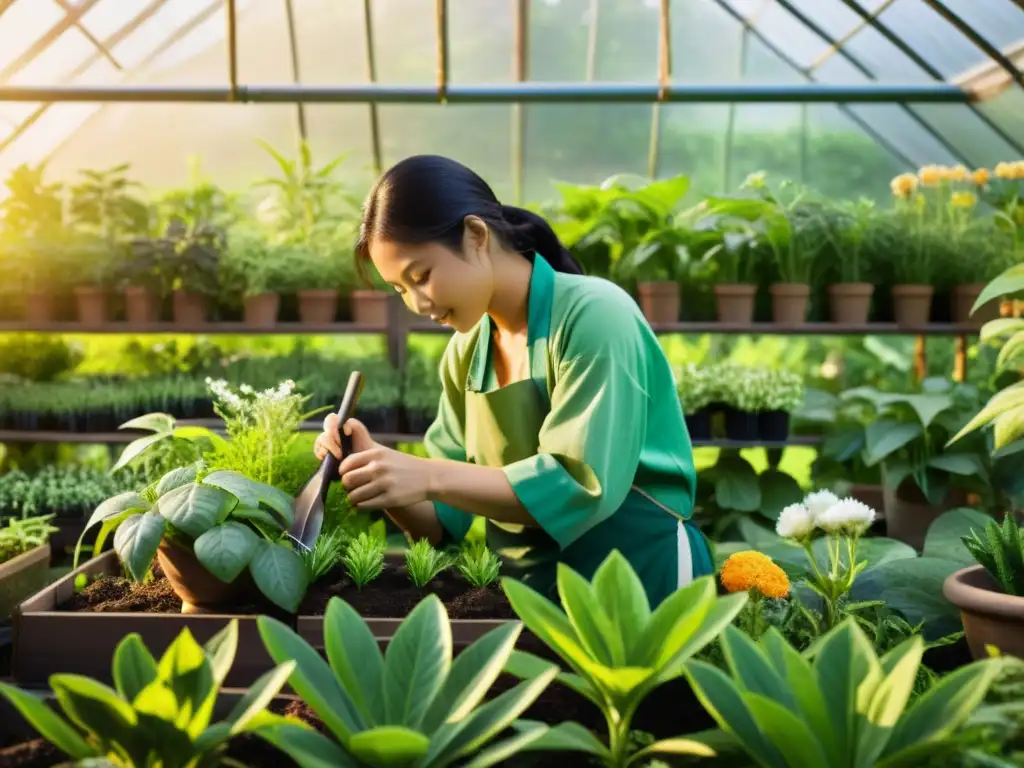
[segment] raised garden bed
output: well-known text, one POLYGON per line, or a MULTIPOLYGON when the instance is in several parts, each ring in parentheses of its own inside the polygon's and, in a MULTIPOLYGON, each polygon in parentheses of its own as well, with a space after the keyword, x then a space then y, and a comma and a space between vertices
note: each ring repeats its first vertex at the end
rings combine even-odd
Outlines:
POLYGON ((51 550, 49 544, 43 544, 0 564, 0 619, 9 616, 20 602, 45 585, 50 565, 51 550))

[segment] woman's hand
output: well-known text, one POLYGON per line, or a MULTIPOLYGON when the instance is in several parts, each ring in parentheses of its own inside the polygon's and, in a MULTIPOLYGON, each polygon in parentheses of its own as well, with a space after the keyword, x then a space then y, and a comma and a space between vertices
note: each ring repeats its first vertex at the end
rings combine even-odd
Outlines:
MULTIPOLYGON (((332 454, 340 461, 344 458, 341 443, 339 431, 339 416, 335 413, 331 413, 324 419, 323 426, 324 431, 317 437, 314 446, 314 454, 319 461, 323 461, 328 452, 332 454)), ((352 448, 353 454, 379 446, 372 438, 364 426, 352 418, 346 424, 345 434, 352 438, 352 448), (353 421, 362 429, 355 435, 348 426, 353 421)))

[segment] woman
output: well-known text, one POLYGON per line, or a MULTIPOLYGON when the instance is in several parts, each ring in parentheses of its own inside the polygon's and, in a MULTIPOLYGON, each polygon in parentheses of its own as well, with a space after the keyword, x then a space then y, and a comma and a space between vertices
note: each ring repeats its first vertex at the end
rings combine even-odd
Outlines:
MULTIPOLYGON (((702 534, 689 523, 696 485, 692 449, 669 365, 655 336, 631 296, 610 281, 586 276, 546 222, 534 213, 501 204, 483 179, 455 161, 439 156, 412 156, 383 174, 367 198, 356 253, 360 265, 370 261, 413 311, 455 329, 439 367, 443 388, 437 418, 424 436, 429 458, 416 457, 378 445, 357 418, 343 425, 353 452, 341 461, 339 472, 351 502, 360 509, 381 509, 412 538, 426 537, 434 546, 461 541, 476 515, 485 517, 488 543, 507 563, 503 571, 554 597, 557 563, 562 561, 588 579, 613 548, 621 551, 637 573, 653 606, 693 578, 713 572, 710 553, 702 534)), ((314 449, 321 460, 328 450, 342 458, 336 415, 330 415, 314 449)))

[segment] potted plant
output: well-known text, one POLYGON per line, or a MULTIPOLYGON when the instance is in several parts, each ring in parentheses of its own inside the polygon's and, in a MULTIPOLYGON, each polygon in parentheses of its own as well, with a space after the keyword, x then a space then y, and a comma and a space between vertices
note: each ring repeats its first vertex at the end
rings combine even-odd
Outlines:
POLYGON ((758 285, 757 274, 762 255, 759 237, 751 221, 763 207, 760 202, 747 199, 722 197, 707 199, 697 206, 702 215, 694 221, 690 235, 691 258, 696 258, 699 252, 701 261, 710 263, 714 270, 714 291, 717 318, 720 323, 747 325, 753 323, 758 285))
POLYGON ((764 397, 757 415, 759 438, 766 441, 783 442, 789 438, 791 413, 801 406, 803 398, 803 379, 799 374, 784 370, 766 370, 765 374, 764 397))
POLYGON ((710 440, 712 436, 711 420, 712 412, 710 407, 714 392, 711 378, 705 368, 689 363, 677 376, 677 391, 684 414, 689 435, 694 440, 710 440))
POLYGON ((927 325, 931 316, 931 307, 935 291, 933 283, 936 272, 936 253, 946 248, 948 244, 935 215, 936 198, 941 194, 942 172, 938 166, 925 166, 916 174, 902 174, 893 179, 891 184, 895 205, 891 221, 902 237, 893 245, 892 264, 894 283, 892 287, 893 309, 897 325, 904 327, 921 327, 927 325))
POLYGON ((731 440, 740 441, 756 441, 758 437, 758 412, 762 409, 768 390, 767 382, 761 370, 740 366, 723 366, 715 371, 718 382, 718 399, 725 404, 724 417, 726 437, 731 440))
POLYGON ((225 251, 219 265, 221 293, 234 302, 241 298, 244 322, 248 325, 260 327, 271 327, 277 322, 280 303, 280 288, 290 280, 292 260, 286 246, 273 247, 258 229, 245 226, 236 226, 228 232, 225 251))
POLYGON ((12 614, 16 606, 26 597, 34 593, 47 583, 51 554, 48 541, 50 534, 59 530, 50 524, 53 514, 9 519, 6 526, 0 527, 0 616, 6 617, 12 614))
POLYGON ((838 209, 839 218, 833 230, 834 263, 838 269, 838 281, 828 286, 830 312, 832 321, 839 324, 864 325, 869 321, 874 284, 864 281, 869 265, 865 256, 865 241, 871 230, 875 207, 873 201, 863 198, 855 203, 843 202, 838 209))

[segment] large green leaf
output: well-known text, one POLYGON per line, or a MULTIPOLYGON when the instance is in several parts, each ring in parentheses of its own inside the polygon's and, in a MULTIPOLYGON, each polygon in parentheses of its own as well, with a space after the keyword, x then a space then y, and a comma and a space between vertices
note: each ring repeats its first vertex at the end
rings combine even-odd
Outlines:
POLYGON ((985 323, 980 330, 979 339, 982 342, 988 342, 1000 337, 1012 335, 1020 331, 1024 331, 1024 319, 1018 318, 998 318, 985 323))
POLYGON ((924 621, 926 637, 933 638, 961 630, 959 610, 943 596, 942 585, 946 578, 961 566, 958 562, 933 557, 921 557, 887 562, 865 570, 857 577, 850 595, 856 601, 884 600, 890 608, 899 612, 913 625, 924 621))
POLYGON ((136 696, 157 678, 157 663, 144 644, 139 633, 131 633, 122 638, 115 649, 112 667, 114 683, 119 694, 128 702, 133 702, 136 696))
POLYGON ((269 530, 279 532, 284 530, 284 526, 280 518, 274 513, 264 508, 248 507, 240 504, 232 509, 229 517, 252 521, 255 524, 259 524, 257 527, 263 526, 269 530))
POLYGON ((716 504, 723 509, 751 512, 757 511, 761 505, 761 489, 756 472, 748 462, 740 458, 726 458, 720 460, 714 469, 715 477, 714 487, 716 504))
POLYGON ((874 466, 923 434, 920 424, 903 423, 889 419, 878 419, 867 426, 865 434, 865 447, 863 453, 864 463, 868 466, 874 466))
MULTIPOLYGON (((538 739, 527 746, 523 751, 563 751, 580 752, 596 756, 601 756, 608 753, 608 749, 592 732, 576 722, 563 722, 551 727, 538 739)), ((520 732, 532 730, 542 723, 524 719, 519 719, 513 724, 513 728, 520 732)))
POLYGON ((1024 354, 1024 329, 1015 334, 1005 342, 999 353, 996 364, 998 370, 1005 370, 1019 365, 1021 355, 1024 354))
MULTIPOLYGON (((210 700, 216 691, 212 668, 204 650, 195 639, 190 630, 186 626, 173 640, 158 662, 158 679, 167 684, 173 692, 178 702, 182 704, 182 711, 187 715, 189 711, 196 711, 209 704, 210 700)), ((200 724, 205 727, 205 722, 200 724)))
POLYGON ((965 453, 947 453, 931 457, 927 463, 930 468, 961 476, 970 477, 974 476, 987 481, 987 471, 979 456, 965 453))
POLYGON ((760 514, 773 521, 777 521, 782 509, 792 504, 798 503, 804 498, 804 492, 797 481, 788 473, 772 469, 767 469, 758 476, 761 488, 761 499, 760 514))
POLYGON ((759 648, 749 635, 733 626, 726 626, 720 638, 721 646, 735 682, 744 693, 757 694, 779 703, 792 710, 797 709, 797 703, 790 688, 782 675, 774 668, 765 652, 759 648))
POLYGON ((1024 405, 1011 411, 1001 414, 995 421, 993 433, 995 450, 999 450, 1004 447, 1024 438, 1024 405))
POLYGON ((196 539, 208 530, 221 523, 237 503, 237 499, 231 494, 221 489, 196 483, 191 483, 174 489, 157 501, 156 509, 179 530, 196 539))
POLYGON ((924 642, 920 636, 914 636, 890 651, 881 661, 885 676, 875 689, 864 712, 858 713, 866 716, 861 726, 857 750, 858 765, 868 767, 876 765, 878 758, 884 751, 893 728, 900 719, 913 692, 924 649, 924 642))
POLYGON ((96 507, 86 524, 86 530, 99 522, 125 516, 125 513, 144 512, 150 508, 150 504, 136 492, 128 491, 107 499, 96 507))
POLYGON ((764 696, 752 693, 744 695, 744 699, 760 730, 782 755, 787 768, 819 768, 827 765, 826 754, 816 735, 805 722, 784 705, 764 696))
MULTIPOLYGON (((951 439, 947 445, 955 442, 971 432, 991 422, 1005 413, 1024 407, 1024 380, 997 392, 978 413, 951 439)), ((1002 448, 1002 444, 997 441, 996 449, 1002 448)))
POLYGON ((255 717, 266 708, 292 675, 296 666, 296 661, 288 661, 261 675, 238 701, 226 719, 231 725, 231 735, 236 735, 250 729, 249 726, 255 717))
POLYGON ((307 589, 307 572, 301 557, 293 550, 285 546, 265 540, 260 540, 249 564, 250 572, 257 587, 264 596, 280 608, 293 614, 297 612, 307 589))
POLYGON ((1024 263, 1012 266, 988 283, 979 295, 971 311, 973 313, 993 299, 1018 293, 1024 290, 1024 263))
MULTIPOLYGON (((878 536, 863 537, 858 541, 856 555, 858 561, 866 561, 870 567, 897 560, 916 558, 917 554, 913 547, 899 540, 878 536)), ((823 544, 820 548, 817 541, 814 548, 816 555, 824 555, 823 564, 828 562, 824 544, 825 540, 820 539, 823 544)))
POLYGON ((294 519, 294 499, 282 490, 250 479, 241 473, 227 470, 221 470, 210 474, 203 479, 204 484, 220 488, 234 495, 244 507, 258 507, 262 503, 280 515, 285 527, 289 527, 294 519))
POLYGON ((0 681, 0 693, 8 699, 26 721, 42 736, 49 742, 76 760, 82 760, 96 755, 96 751, 81 737, 77 731, 55 712, 40 698, 32 694, 24 692, 13 686, 0 681))
POLYGON ((690 639, 704 621, 712 607, 716 589, 712 579, 707 576, 693 580, 690 584, 681 587, 666 598, 655 610, 637 643, 635 651, 635 665, 657 669, 665 665, 690 639))
POLYGON ((891 396, 889 404, 902 403, 908 405, 916 414, 922 427, 927 429, 939 414, 953 406, 951 395, 943 393, 918 393, 916 394, 900 394, 891 396))
POLYGON ((750 596, 745 592, 741 592, 722 597, 717 597, 711 602, 710 609, 705 615, 699 627, 664 665, 659 676, 659 683, 663 683, 681 674, 683 663, 713 641, 735 618, 747 603, 750 596))
POLYGON ((144 514, 135 514, 125 519, 117 529, 114 539, 114 548, 133 580, 140 582, 146 577, 166 530, 166 520, 157 513, 151 511, 144 514))
POLYGON ((232 583, 249 564, 259 545, 260 539, 250 528, 242 524, 229 521, 210 529, 196 539, 193 546, 194 553, 199 562, 212 574, 225 583, 232 583))
POLYGON ((171 470, 162 476, 158 482, 156 488, 156 493, 158 498, 181 486, 195 482, 198 473, 195 465, 182 467, 171 470))
POLYGON ((386 651, 383 672, 383 685, 387 723, 415 729, 419 727, 434 697, 440 692, 450 668, 452 652, 452 642, 450 624, 444 607, 437 595, 431 594, 419 602, 402 622, 390 642, 386 651))
POLYGON ((853 754, 856 748, 856 739, 854 715, 860 697, 866 693, 867 679, 873 674, 880 677, 881 672, 873 647, 852 619, 844 622, 829 632, 821 642, 813 664, 818 683, 825 696, 826 710, 838 753, 846 755, 853 754))
POLYGON ((546 734, 549 728, 545 723, 530 722, 523 727, 517 729, 516 735, 498 742, 493 743, 485 749, 478 752, 463 768, 490 768, 490 766, 505 764, 508 759, 527 748, 546 734))
POLYGON ((360 711, 366 723, 382 724, 386 718, 382 688, 384 660, 377 641, 366 623, 350 605, 340 598, 330 598, 324 617, 324 642, 328 660, 339 681, 360 711))
POLYGON ((50 677, 50 686, 59 704, 71 721, 84 730, 101 735, 105 739, 116 742, 131 748, 137 740, 136 716, 131 707, 118 696, 116 691, 98 682, 80 675, 68 674, 57 674, 50 677))
POLYGON ((156 433, 165 433, 169 434, 173 431, 176 421, 174 417, 165 413, 156 412, 139 416, 121 424, 118 429, 135 429, 149 431, 156 433))
POLYGON ((929 526, 923 548, 923 556, 948 561, 966 567, 975 564, 974 558, 963 543, 962 537, 970 535, 972 528, 981 532, 993 517, 973 508, 962 507, 947 511, 941 515, 929 526))
MULTIPOLYGON (((561 669, 556 664, 523 651, 515 650, 509 657, 505 664, 503 671, 521 679, 532 679, 544 673, 552 668, 561 669)), ((603 694, 590 679, 570 672, 561 672, 556 679, 560 684, 564 685, 592 702, 597 706, 603 706, 603 694)))
POLYGON ((384 768, 391 766, 398 768, 414 765, 426 754, 430 746, 430 738, 417 731, 400 725, 388 725, 373 728, 353 735, 346 745, 348 752, 363 765, 384 768))
POLYGON ((588 582, 576 572, 564 563, 557 563, 557 587, 563 608, 572 624, 575 628, 582 644, 593 658, 600 664, 607 667, 623 666, 627 663, 621 637, 588 582))
POLYGON ((121 453, 117 461, 111 469, 112 473, 119 471, 125 467, 146 450, 154 444, 172 437, 171 433, 167 432, 144 436, 137 439, 128 444, 121 453))
POLYGON ((334 742, 322 734, 307 727, 292 722, 275 724, 255 729, 254 733, 285 753, 301 768, 363 768, 363 766, 334 742))
POLYGON ((613 550, 596 570, 592 582, 593 593, 621 637, 626 661, 631 664, 638 663, 634 655, 635 648, 651 616, 649 601, 642 583, 627 559, 617 550, 613 550))

